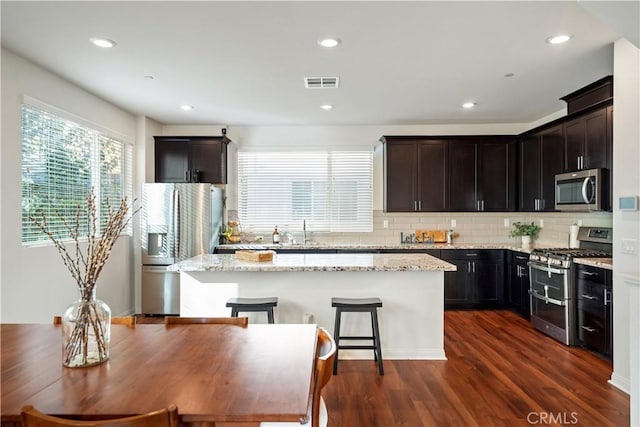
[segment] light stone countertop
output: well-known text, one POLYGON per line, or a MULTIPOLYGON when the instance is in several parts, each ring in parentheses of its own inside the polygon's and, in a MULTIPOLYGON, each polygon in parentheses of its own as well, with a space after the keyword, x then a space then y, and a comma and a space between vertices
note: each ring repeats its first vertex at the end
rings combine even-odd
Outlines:
POLYGON ((573 260, 577 264, 589 265, 590 266, 597 267, 609 270, 613 270, 612 258, 577 258, 573 260))
MULTIPOLYGON (((336 250, 406 250, 433 249, 440 249, 444 250, 455 249, 503 249, 516 251, 526 253, 530 253, 532 249, 523 249, 519 246, 512 244, 478 243, 460 243, 448 244, 444 243, 426 244, 417 243, 409 244, 369 243, 319 243, 297 244, 271 244, 249 243, 243 243, 239 244, 226 244, 218 245, 217 248, 228 250, 244 250, 248 249, 257 250, 319 250, 323 249, 336 250)), ((559 245, 550 245, 536 242, 535 248, 557 247, 559 245)))
POLYGON ((347 254, 275 254, 272 262, 256 262, 237 260, 234 255, 203 254, 170 266, 170 271, 197 272, 211 271, 262 272, 324 271, 428 271, 456 271, 456 266, 447 262, 426 254, 382 254, 351 253, 347 254))

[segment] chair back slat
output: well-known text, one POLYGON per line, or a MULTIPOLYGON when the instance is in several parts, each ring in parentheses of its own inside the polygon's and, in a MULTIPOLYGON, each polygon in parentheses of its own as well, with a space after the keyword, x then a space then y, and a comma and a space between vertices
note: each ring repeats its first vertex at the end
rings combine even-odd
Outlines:
POLYGON ((21 409, 21 417, 23 427, 178 427, 179 423, 177 406, 173 405, 163 409, 145 414, 122 418, 107 420, 103 419, 97 420, 77 420, 61 418, 45 414, 37 410, 31 405, 27 405, 21 409))
POLYGON ((171 325, 188 324, 223 324, 234 325, 243 327, 247 327, 248 323, 248 317, 182 317, 167 316, 165 319, 165 325, 167 326, 171 325))

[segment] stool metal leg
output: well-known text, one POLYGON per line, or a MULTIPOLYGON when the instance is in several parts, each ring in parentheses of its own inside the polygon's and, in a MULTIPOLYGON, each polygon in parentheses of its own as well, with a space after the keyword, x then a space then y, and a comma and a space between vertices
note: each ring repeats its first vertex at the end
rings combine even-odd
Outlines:
POLYGON ((231 316, 232 317, 238 317, 238 311, 237 307, 232 307, 231 316))
POLYGON ((334 359, 333 371, 333 375, 337 375, 338 364, 340 344, 340 324, 342 311, 340 307, 336 307, 335 321, 334 330, 334 340, 336 344, 336 355, 334 359))
POLYGON ((374 309, 372 312, 374 342, 375 350, 374 350, 376 358, 378 363, 379 375, 384 375, 383 362, 381 351, 380 334, 379 330, 379 326, 377 314, 377 309, 374 309))
POLYGON ((268 323, 270 324, 274 324, 274 313, 273 308, 271 308, 267 311, 268 323))

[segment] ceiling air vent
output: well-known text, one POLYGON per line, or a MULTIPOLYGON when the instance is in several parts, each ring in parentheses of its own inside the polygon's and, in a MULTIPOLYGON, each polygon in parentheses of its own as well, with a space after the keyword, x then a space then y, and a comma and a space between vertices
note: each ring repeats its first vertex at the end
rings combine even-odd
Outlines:
POLYGON ((339 77, 304 77, 305 84, 305 88, 315 89, 334 88, 338 88, 339 84, 339 77))

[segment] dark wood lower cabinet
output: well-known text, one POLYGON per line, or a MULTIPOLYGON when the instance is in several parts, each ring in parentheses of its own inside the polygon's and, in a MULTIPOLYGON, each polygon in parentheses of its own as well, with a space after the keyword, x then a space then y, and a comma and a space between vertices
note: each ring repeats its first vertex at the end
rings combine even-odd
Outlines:
POLYGON ((457 272, 444 272, 444 292, 445 298, 444 305, 445 309, 469 309, 500 308, 504 307, 504 264, 505 250, 472 250, 453 249, 441 251, 441 258, 457 266, 457 272))
POLYGON ((528 292, 530 287, 529 270, 528 264, 529 254, 517 252, 510 252, 508 267, 508 277, 506 297, 506 303, 507 307, 515 311, 529 320, 530 314, 530 297, 528 292))
POLYGON ((611 358, 613 354, 613 321, 612 316, 613 312, 612 291, 612 272, 601 268, 577 264, 575 271, 576 295, 577 304, 576 309, 576 316, 577 340, 579 344, 611 358))

